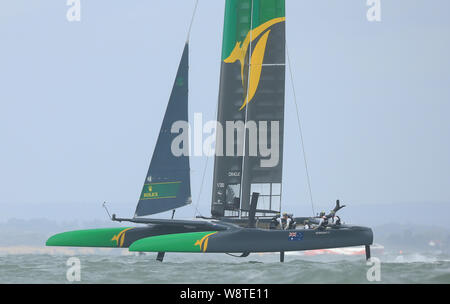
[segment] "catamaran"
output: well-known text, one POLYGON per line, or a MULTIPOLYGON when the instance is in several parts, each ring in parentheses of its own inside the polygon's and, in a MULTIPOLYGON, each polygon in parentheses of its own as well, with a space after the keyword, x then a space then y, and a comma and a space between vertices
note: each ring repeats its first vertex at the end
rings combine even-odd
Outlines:
MULTIPOLYGON (((365 246, 366 257, 370 259, 370 246, 374 240, 371 228, 351 225, 337 224, 320 225, 316 216, 293 218, 298 225, 289 229, 272 229, 270 224, 281 210, 285 100, 286 45, 285 32, 286 25, 285 0, 226 0, 217 120, 217 124, 223 126, 233 125, 232 134, 221 135, 217 129, 213 185, 211 204, 211 218, 199 217, 191 220, 173 219, 155 219, 148 216, 176 209, 191 204, 190 166, 188 153, 173 153, 173 144, 182 150, 190 143, 177 141, 180 129, 179 122, 188 122, 189 44, 189 37, 185 45, 160 131, 134 216, 130 218, 111 217, 113 221, 142 224, 136 227, 121 227, 70 231, 54 235, 47 240, 46 246, 68 246, 126 248, 134 252, 157 252, 157 260, 163 261, 165 252, 205 253, 224 253, 246 258, 250 253, 269 252, 280 252, 280 262, 284 261, 284 252, 357 246, 365 246), (250 132, 251 127, 256 127, 256 134, 259 144, 253 145, 255 133, 250 132), (315 229, 305 229, 304 222, 315 224, 315 229), (266 150, 270 147, 277 155, 268 155, 266 150)), ((342 207, 337 201, 335 208, 324 219, 333 218, 342 207)))

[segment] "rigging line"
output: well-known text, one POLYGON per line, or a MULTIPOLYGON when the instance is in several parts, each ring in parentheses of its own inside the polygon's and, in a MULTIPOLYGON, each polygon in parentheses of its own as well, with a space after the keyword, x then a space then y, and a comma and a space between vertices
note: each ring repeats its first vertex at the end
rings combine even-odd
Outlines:
MULTIPOLYGON (((196 213, 197 214, 201 216, 203 215, 198 211, 198 207, 200 200, 203 188, 207 170, 209 160, 210 156, 206 156, 206 158, 205 165, 203 170, 202 179, 198 195, 196 204, 194 206, 196 213)), ((216 110, 214 116, 215 117, 217 117, 217 113, 218 109, 216 107, 216 110)), ((215 157, 215 152, 214 155, 211 157, 215 157)), ((217 133, 217 130, 216 131, 217 133)), ((195 215, 194 216, 195 218, 195 215)))
MULTIPOLYGON (((198 195, 197 201, 195 205, 193 205, 195 209, 196 214, 197 214, 201 216, 201 214, 198 210, 198 206, 200 199, 203 187, 206 171, 208 160, 208 158, 207 158, 203 172, 202 183, 201 181, 200 189, 198 195)), ((192 28, 199 2, 199 0, 196 0, 193 12, 189 26, 188 31, 186 42, 187 44, 189 41, 192 28)))
POLYGON ((298 126, 300 134, 301 144, 303 155, 306 174, 309 193, 313 215, 314 216, 315 214, 313 197, 310 177, 309 172, 305 150, 304 140, 303 135, 299 110, 294 83, 292 67, 288 47, 286 42, 286 44, 287 56, 291 83, 296 110, 298 126))
POLYGON ((191 19, 190 25, 189 26, 187 38, 186 42, 189 42, 190 38, 190 35, 193 23, 196 13, 199 1, 200 0, 196 0, 195 5, 191 19))
MULTIPOLYGON (((194 206, 196 213, 197 214, 201 216, 203 215, 198 211, 198 207, 200 200, 203 188, 207 170, 209 160, 210 156, 206 156, 206 158, 205 165, 203 170, 202 179, 198 195, 196 204, 194 206)), ((217 108, 214 115, 214 117, 217 117, 217 110, 218 112, 217 108)), ((214 155, 211 157, 215 157, 215 152, 214 155)), ((216 131, 217 133, 217 130, 216 131)))
POLYGON ((198 214, 198 215, 202 216, 198 209, 198 204, 199 204, 202 192, 207 169, 209 157, 207 155, 206 159, 205 164, 203 171, 202 179, 199 191, 197 198, 197 201, 195 205, 194 206, 196 213, 194 216, 198 214))
MULTIPOLYGON (((242 205, 244 198, 244 185, 245 163, 247 144, 247 133, 246 129, 248 118, 248 111, 249 103, 245 107, 244 130, 243 154, 242 158, 241 171, 240 197, 239 216, 240 219, 242 215, 242 205)), ((254 1, 251 1, 250 22, 250 27, 249 29, 250 33, 249 40, 250 38, 249 45, 248 68, 246 95, 246 98, 243 102, 248 101, 249 95, 250 82, 251 72, 252 47, 253 18, 254 1)))

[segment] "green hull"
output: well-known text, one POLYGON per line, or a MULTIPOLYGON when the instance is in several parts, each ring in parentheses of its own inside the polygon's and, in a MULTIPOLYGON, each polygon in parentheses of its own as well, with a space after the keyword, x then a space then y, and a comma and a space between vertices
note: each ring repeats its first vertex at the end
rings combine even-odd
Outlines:
POLYGON ((59 246, 82 247, 97 247, 118 248, 123 247, 127 231, 128 231, 134 228, 119 227, 121 228, 109 228, 97 229, 81 230, 66 232, 54 235, 47 240, 46 246, 59 246))
POLYGON ((155 236, 141 239, 135 242, 129 247, 129 251, 144 252, 206 252, 208 244, 209 237, 218 231, 209 231, 207 232, 181 233, 177 234, 155 236))

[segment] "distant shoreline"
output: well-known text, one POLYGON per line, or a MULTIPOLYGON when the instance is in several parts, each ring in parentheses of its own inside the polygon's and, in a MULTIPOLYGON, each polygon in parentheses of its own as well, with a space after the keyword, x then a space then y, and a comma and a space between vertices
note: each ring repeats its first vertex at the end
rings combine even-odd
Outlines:
POLYGON ((89 248, 59 247, 32 246, 2 246, 0 249, 0 256, 5 255, 29 255, 36 254, 59 255, 67 255, 69 256, 78 255, 130 255, 129 251, 124 249, 120 250, 109 248, 89 248))

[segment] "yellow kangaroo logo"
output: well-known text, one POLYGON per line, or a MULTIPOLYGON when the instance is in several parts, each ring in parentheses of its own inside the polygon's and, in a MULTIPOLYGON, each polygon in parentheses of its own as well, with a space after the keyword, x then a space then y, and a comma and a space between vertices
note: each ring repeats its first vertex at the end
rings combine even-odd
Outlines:
POLYGON ((203 252, 206 252, 208 244, 209 237, 212 235, 217 233, 218 232, 214 232, 209 234, 208 234, 204 236, 199 240, 198 239, 194 245, 195 246, 200 246, 200 250, 203 252))
POLYGON ((116 241, 118 247, 122 247, 125 239, 125 232, 129 230, 134 228, 128 228, 123 230, 118 234, 113 236, 114 237, 110 240, 112 241, 116 241))
POLYGON ((243 42, 237 42, 229 57, 224 60, 225 63, 233 63, 239 60, 241 67, 241 79, 243 88, 247 87, 244 82, 244 75, 245 57, 251 42, 252 42, 261 36, 254 49, 254 50, 250 59, 250 69, 249 73, 250 77, 249 82, 249 86, 247 90, 247 95, 240 109, 241 110, 252 100, 257 90, 259 84, 266 47, 269 35, 271 31, 270 29, 262 35, 262 33, 275 24, 285 21, 285 17, 280 17, 267 21, 256 28, 248 32, 247 36, 243 42))

